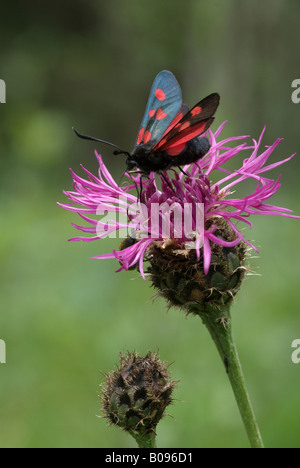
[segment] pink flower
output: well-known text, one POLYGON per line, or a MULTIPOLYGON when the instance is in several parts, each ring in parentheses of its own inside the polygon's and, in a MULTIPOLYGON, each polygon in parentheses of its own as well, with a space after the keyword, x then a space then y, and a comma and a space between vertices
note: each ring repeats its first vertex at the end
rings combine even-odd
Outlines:
POLYGON ((59 205, 68 210, 77 212, 88 225, 84 226, 73 224, 75 228, 91 236, 82 236, 69 239, 75 241, 89 241, 115 235, 125 229, 126 233, 125 238, 131 239, 118 251, 95 257, 99 259, 117 259, 121 265, 119 271, 137 265, 144 279, 143 261, 147 258, 147 252, 152 242, 158 242, 165 246, 169 240, 176 240, 179 246, 188 246, 192 241, 198 257, 203 256, 204 274, 208 273, 211 261, 211 243, 227 247, 232 247, 243 241, 256 251, 258 250, 245 239, 237 225, 238 221, 253 227, 249 219, 251 214, 276 215, 300 219, 292 214, 292 210, 266 203, 280 189, 280 177, 276 180, 264 176, 265 173, 290 160, 294 155, 275 163, 267 164, 269 158, 280 142, 279 138, 270 146, 262 147, 263 130, 259 140, 247 145, 247 136, 231 137, 217 142, 226 122, 224 122, 215 133, 209 130, 211 147, 209 152, 196 163, 186 166, 182 172, 172 170, 172 177, 166 173, 161 179, 161 189, 158 188, 154 173, 146 180, 139 175, 128 179, 128 185, 118 186, 104 164, 100 155, 96 154, 99 164, 98 178, 82 166, 87 175, 86 179, 80 177, 71 170, 74 190, 64 192, 72 203, 59 205), (237 237, 229 242, 219 237, 217 228, 212 221, 219 217, 224 218, 237 237), (253 179, 255 183, 254 191, 241 198, 233 198, 232 188, 247 179, 253 179), (224 164, 234 157, 238 163, 238 158, 243 154, 247 155, 239 169, 232 171, 225 169, 224 164), (189 230, 187 231, 181 220, 189 214, 189 230), (139 198, 131 193, 137 188, 143 188, 139 198), (211 176, 219 175, 219 181, 211 183, 211 176), (103 215, 100 220, 89 217, 89 215, 103 215), (159 208, 154 221, 152 213, 159 208))

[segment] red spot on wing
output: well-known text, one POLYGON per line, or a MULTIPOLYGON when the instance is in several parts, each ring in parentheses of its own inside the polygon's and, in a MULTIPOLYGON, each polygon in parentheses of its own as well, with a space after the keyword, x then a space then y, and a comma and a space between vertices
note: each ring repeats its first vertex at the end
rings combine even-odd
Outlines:
POLYGON ((155 94, 155 96, 159 101, 163 101, 166 97, 166 95, 161 88, 157 88, 154 94, 155 94))
POLYGON ((164 133, 161 140, 156 144, 153 148, 154 151, 159 148, 166 143, 167 140, 164 138, 166 134, 170 132, 170 130, 183 118, 183 114, 180 110, 164 133))
POLYGON ((146 130, 144 135, 144 139, 143 142, 146 143, 150 141, 151 140, 152 134, 147 130, 146 130))
POLYGON ((179 126, 179 131, 182 131, 190 127, 191 123, 190 125, 190 122, 187 122, 183 123, 183 124, 179 126))
POLYGON ((160 148, 163 151, 167 151, 167 152, 172 148, 187 142, 200 135, 205 131, 207 122, 203 121, 195 125, 191 128, 188 128, 182 131, 181 131, 172 138, 167 142, 163 144, 160 148))
POLYGON ((177 145, 172 148, 172 147, 170 148, 166 151, 168 155, 173 156, 177 156, 183 151, 184 151, 186 145, 184 142, 183 144, 177 145))
POLYGON ((141 128, 138 135, 137 140, 137 145, 139 145, 142 141, 144 134, 144 128, 141 128))
POLYGON ((148 114, 151 119, 155 114, 156 110, 155 112, 155 109, 151 109, 148 114))
POLYGON ((163 137, 168 133, 169 133, 172 128, 176 126, 175 125, 183 118, 183 113, 180 111, 173 120, 163 135, 163 137))
POLYGON ((159 147, 164 145, 167 141, 168 140, 164 138, 160 140, 158 144, 154 146, 153 150, 154 150, 159 147))
POLYGON ((156 119, 159 120, 161 120, 165 118, 165 116, 166 118, 168 114, 164 112, 160 107, 157 111, 156 115, 156 119))
POLYGON ((202 111, 202 107, 198 106, 195 107, 195 108, 191 110, 191 115, 194 116, 200 114, 202 111))
POLYGON ((172 122, 170 126, 171 128, 177 124, 183 117, 183 113, 181 112, 179 112, 172 122))

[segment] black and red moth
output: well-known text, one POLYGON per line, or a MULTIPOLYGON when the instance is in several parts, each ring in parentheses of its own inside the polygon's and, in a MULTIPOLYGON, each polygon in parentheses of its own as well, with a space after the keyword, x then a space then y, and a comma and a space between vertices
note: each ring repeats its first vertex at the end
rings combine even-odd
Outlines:
POLYGON ((160 172, 174 167, 178 167, 195 162, 201 158, 209 151, 210 143, 206 137, 199 138, 210 126, 214 119, 214 115, 218 107, 220 100, 219 94, 213 93, 199 102, 190 110, 182 101, 181 89, 174 75, 169 71, 164 70, 157 75, 152 86, 145 113, 140 128, 134 149, 131 153, 122 150, 115 145, 100 139, 83 135, 74 129, 75 133, 80 137, 108 144, 117 148, 116 154, 127 154, 127 168, 129 172, 136 168, 146 175, 152 172, 160 172))

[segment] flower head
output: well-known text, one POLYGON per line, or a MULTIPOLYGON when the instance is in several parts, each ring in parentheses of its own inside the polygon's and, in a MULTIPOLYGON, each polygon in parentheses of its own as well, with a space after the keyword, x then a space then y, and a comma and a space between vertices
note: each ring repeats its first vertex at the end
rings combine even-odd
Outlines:
MULTIPOLYGON (((171 251, 181 263, 188 258, 192 259, 193 267, 187 267, 201 272, 202 278, 211 276, 213 271, 219 273, 217 282, 226 283, 225 290, 230 289, 230 283, 234 283, 233 290, 238 289, 242 275, 246 247, 257 250, 244 236, 240 226, 245 225, 252 227, 250 216, 254 214, 265 215, 277 215, 296 218, 290 210, 267 203, 280 187, 280 177, 273 179, 266 177, 266 173, 290 160, 294 155, 278 162, 268 164, 268 160, 280 142, 280 137, 270 146, 262 147, 263 130, 258 140, 247 145, 247 136, 233 137, 221 140, 220 135, 226 122, 214 133, 209 130, 211 148, 203 158, 179 171, 172 170, 169 174, 165 173, 160 177, 160 189, 153 173, 147 180, 139 174, 135 177, 128 175, 128 185, 119 186, 108 171, 100 155, 96 154, 99 164, 98 178, 83 167, 87 177, 83 179, 72 171, 74 191, 64 192, 71 202, 62 206, 68 210, 77 212, 83 220, 87 222, 87 226, 73 225, 91 237, 82 236, 71 239, 88 241, 98 239, 125 231, 124 240, 119 249, 107 254, 94 257, 100 259, 117 259, 120 264, 119 271, 137 266, 145 279, 144 260, 152 260, 152 267, 149 272, 153 275, 153 265, 157 265, 157 254, 168 257, 171 251), (255 189, 241 198, 235 198, 233 190, 238 184, 249 179, 254 181, 255 189), (231 271, 229 276, 225 275, 223 266, 218 270, 216 257, 221 250, 228 264, 228 255, 231 255, 231 271), (239 168, 233 171, 226 169, 225 164, 234 158, 239 168), (140 197, 133 195, 132 190, 140 188, 140 197), (97 214, 103 216, 99 221, 89 216, 97 214), (239 277, 231 278, 239 270, 239 277)), ((205 283, 202 289, 206 291, 212 289, 205 283)), ((170 259, 166 258, 166 265, 170 263, 170 259)))

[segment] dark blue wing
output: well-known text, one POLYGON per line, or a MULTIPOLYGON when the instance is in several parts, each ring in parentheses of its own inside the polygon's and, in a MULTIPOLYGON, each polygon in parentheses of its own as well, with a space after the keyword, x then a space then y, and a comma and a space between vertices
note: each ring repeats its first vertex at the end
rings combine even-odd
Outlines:
POLYGON ((181 108, 182 102, 182 95, 180 87, 175 77, 171 72, 164 70, 157 75, 152 86, 146 109, 137 138, 136 145, 148 144, 150 147, 159 142, 166 130, 172 122, 181 108))

